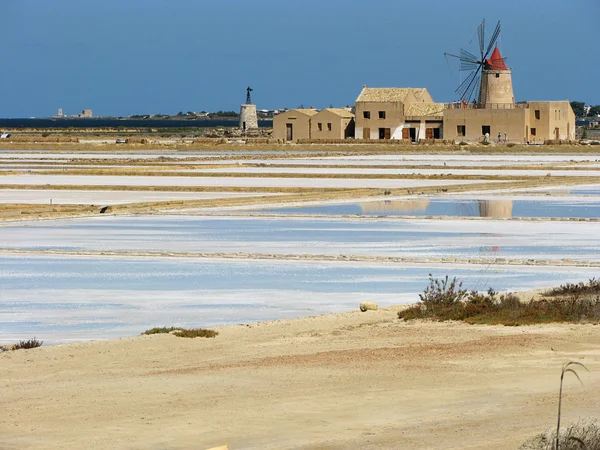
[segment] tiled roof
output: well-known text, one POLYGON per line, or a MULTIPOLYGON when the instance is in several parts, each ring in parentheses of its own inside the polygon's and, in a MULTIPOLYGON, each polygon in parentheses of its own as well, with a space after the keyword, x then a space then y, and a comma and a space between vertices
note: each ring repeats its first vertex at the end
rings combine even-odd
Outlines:
POLYGON ((432 116, 439 117, 443 116, 445 105, 442 103, 412 103, 405 106, 404 115, 410 117, 423 117, 432 116))
POLYGON ((352 118, 355 116, 351 112, 343 108, 327 108, 322 111, 327 111, 337 115, 343 118, 352 118))
POLYGON ((370 88, 364 87, 356 101, 359 102, 403 102, 411 91, 416 98, 420 98, 427 90, 424 88, 370 88))

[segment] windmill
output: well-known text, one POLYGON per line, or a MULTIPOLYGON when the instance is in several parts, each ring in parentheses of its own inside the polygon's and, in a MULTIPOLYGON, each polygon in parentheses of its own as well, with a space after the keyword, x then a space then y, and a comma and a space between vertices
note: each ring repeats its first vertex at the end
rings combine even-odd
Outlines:
MULTIPOLYGON (((488 85, 490 72, 495 71, 510 71, 508 70, 496 44, 501 32, 501 24, 499 20, 490 39, 486 46, 485 37, 485 19, 483 19, 477 29, 479 57, 461 47, 459 56, 445 52, 445 56, 449 56, 459 60, 459 72, 470 72, 468 76, 462 82, 456 90, 460 100, 466 102, 477 101, 480 106, 485 106, 486 103, 490 101, 488 85)), ((512 95, 512 82, 510 79, 510 90, 512 95)))

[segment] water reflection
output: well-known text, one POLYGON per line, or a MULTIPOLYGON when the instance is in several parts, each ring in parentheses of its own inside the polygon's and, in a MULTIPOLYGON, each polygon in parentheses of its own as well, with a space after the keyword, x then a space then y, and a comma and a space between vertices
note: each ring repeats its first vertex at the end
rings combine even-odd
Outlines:
POLYGON ((514 201, 510 200, 479 200, 479 217, 500 218, 512 218, 513 207, 514 201))
POLYGON ((418 212, 425 212, 430 203, 430 199, 421 199, 419 200, 389 200, 379 201, 360 203, 359 206, 363 214, 380 214, 385 215, 391 213, 403 213, 420 211, 418 212))
POLYGON ((502 219, 532 217, 547 218, 600 218, 600 199, 596 198, 576 199, 565 198, 557 198, 524 200, 496 199, 481 200, 477 199, 459 199, 445 198, 390 200, 356 203, 334 204, 264 210, 264 212, 304 214, 345 215, 358 214, 369 216, 439 216, 497 218, 502 219))

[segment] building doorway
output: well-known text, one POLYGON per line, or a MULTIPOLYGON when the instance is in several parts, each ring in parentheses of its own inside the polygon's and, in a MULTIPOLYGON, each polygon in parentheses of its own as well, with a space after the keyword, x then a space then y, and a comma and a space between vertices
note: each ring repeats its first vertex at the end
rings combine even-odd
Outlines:
POLYGON ((560 130, 559 128, 555 128, 555 138, 556 140, 560 140, 560 130))
POLYGON ((391 139, 391 129, 389 128, 379 128, 379 139, 382 140, 387 140, 391 139))
POLYGON ((364 129, 363 127, 363 140, 370 140, 370 129, 369 127, 365 127, 364 129))
POLYGON ((417 141, 416 140, 417 135, 416 133, 417 129, 415 128, 410 128, 409 131, 410 140, 413 142, 417 141))
POLYGON ((293 124, 288 123, 287 125, 286 123, 286 141, 292 141, 293 139, 293 124))
POLYGON ((403 128, 402 131, 402 138, 403 140, 407 140, 410 139, 410 130, 407 128, 403 128))
POLYGON ((426 128, 426 139, 441 139, 441 133, 440 128, 426 128))

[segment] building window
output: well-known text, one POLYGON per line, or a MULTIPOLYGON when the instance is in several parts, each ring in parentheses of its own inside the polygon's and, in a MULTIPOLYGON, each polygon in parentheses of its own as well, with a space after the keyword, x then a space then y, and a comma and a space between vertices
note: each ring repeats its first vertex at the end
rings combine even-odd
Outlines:
POLYGON ((384 111, 379 111, 378 113, 379 119, 385 119, 386 117, 386 112, 384 111))
POLYGON ((318 123, 318 131, 322 131, 322 123, 318 123))
POLYGON ((531 134, 532 136, 536 136, 536 128, 531 128, 531 134))
POLYGON ((332 123, 327 123, 327 127, 328 131, 332 131, 332 123))
POLYGON ((535 119, 538 120, 540 119, 540 110, 535 110, 535 119))
POLYGON ((497 72, 495 75, 496 78, 499 78, 500 76, 499 72, 498 74, 497 72))
POLYGON ((463 137, 467 136, 466 135, 466 126, 464 125, 458 125, 457 128, 457 135, 463 137))
POLYGON ((483 136, 490 135, 491 133, 491 126, 487 125, 483 125, 482 128, 482 134, 483 136))
POLYGON ((371 115, 370 117, 370 111, 364 111, 363 114, 363 118, 366 119, 370 119, 371 115))

